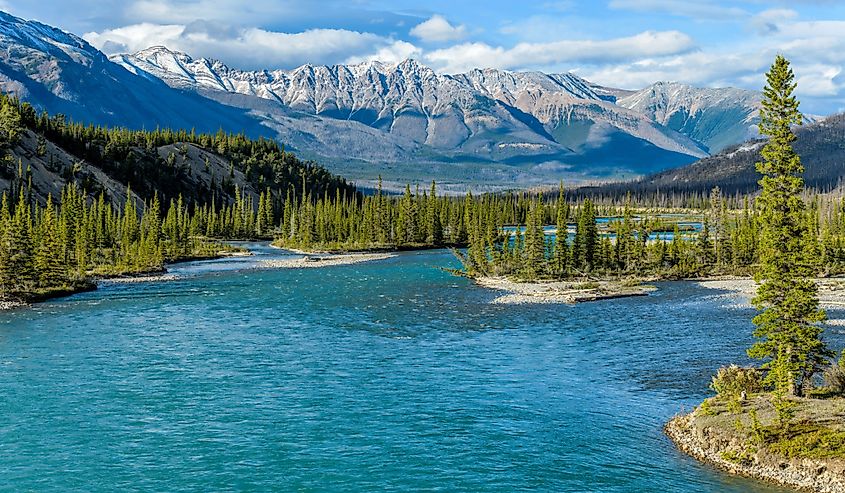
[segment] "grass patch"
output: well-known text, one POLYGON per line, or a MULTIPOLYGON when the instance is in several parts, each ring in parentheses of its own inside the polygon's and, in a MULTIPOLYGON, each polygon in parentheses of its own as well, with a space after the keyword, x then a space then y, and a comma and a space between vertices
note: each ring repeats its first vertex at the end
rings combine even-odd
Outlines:
POLYGON ((782 455, 787 458, 828 459, 845 457, 845 431, 839 431, 812 423, 797 423, 782 428, 778 427, 764 427, 765 440, 771 450, 782 455))
POLYGON ((757 451, 752 448, 746 448, 740 451, 732 450, 725 451, 720 454, 722 459, 735 464, 742 465, 750 465, 754 463, 754 455, 757 451))

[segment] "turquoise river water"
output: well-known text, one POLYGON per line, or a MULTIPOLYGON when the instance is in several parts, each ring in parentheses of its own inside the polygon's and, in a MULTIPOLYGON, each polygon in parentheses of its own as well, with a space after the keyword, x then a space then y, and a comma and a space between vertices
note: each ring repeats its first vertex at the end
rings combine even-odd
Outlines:
MULTIPOLYGON (((706 397, 709 377, 721 364, 742 359, 750 338, 750 311, 729 296, 687 283, 666 283, 652 296, 578 305, 505 306, 490 304, 492 293, 436 268, 456 265, 448 251, 408 252, 386 261, 304 270, 250 270, 256 260, 285 254, 257 244, 255 258, 183 264, 172 268, 179 280, 135 285, 105 284, 99 290, 0 315, 0 492, 148 492, 415 492, 774 492, 783 490, 719 473, 677 452, 660 430, 666 419, 706 397)), ((841 343, 842 333, 829 333, 841 343)))

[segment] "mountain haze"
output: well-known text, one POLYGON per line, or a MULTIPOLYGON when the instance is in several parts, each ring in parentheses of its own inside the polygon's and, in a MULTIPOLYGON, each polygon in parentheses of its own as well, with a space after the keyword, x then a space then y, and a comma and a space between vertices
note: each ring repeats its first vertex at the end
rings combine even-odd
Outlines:
MULTIPOLYGON (((727 193, 745 193, 757 190, 760 177, 754 165, 762 159, 760 152, 766 141, 758 139, 732 146, 715 155, 707 157, 689 165, 656 173, 632 182, 622 182, 581 190, 586 193, 590 190, 596 193, 611 194, 623 193, 628 190, 638 193, 649 194, 653 193, 694 192, 707 193, 713 186, 718 186, 727 193)), ((845 114, 837 114, 795 129, 797 137, 794 147, 805 168, 803 175, 808 186, 823 191, 842 188, 842 178, 845 174, 845 114)))

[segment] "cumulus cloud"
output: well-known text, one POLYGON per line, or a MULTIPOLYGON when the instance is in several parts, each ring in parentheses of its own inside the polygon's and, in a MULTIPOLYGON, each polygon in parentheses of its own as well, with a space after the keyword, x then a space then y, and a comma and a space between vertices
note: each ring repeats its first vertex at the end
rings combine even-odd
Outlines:
POLYGON ((640 59, 646 57, 671 55, 690 51, 695 45, 689 36, 677 31, 656 32, 648 31, 633 36, 603 40, 566 40, 543 43, 520 43, 510 48, 494 46, 479 42, 459 44, 427 53, 424 58, 436 68, 448 73, 460 72, 479 67, 507 69, 515 69, 565 63, 606 63, 640 59))
POLYGON ((313 29, 297 33, 276 32, 257 28, 236 28, 223 23, 204 21, 196 21, 186 25, 178 24, 163 25, 148 23, 143 23, 97 32, 86 33, 83 37, 94 46, 108 53, 123 52, 134 52, 155 45, 162 45, 194 56, 221 59, 245 69, 290 68, 307 63, 326 64, 357 58, 363 60, 377 57, 394 58, 415 52, 413 45, 374 34, 340 29, 313 29))
POLYGON ((362 55, 357 55, 347 58, 344 63, 349 64, 353 64, 372 61, 377 61, 389 63, 397 63, 410 58, 420 58, 422 55, 422 50, 411 43, 399 40, 392 43, 379 49, 373 53, 362 55))
POLYGON ((467 33, 466 25, 452 25, 447 19, 440 15, 433 15, 432 17, 416 26, 409 31, 411 35, 425 42, 441 42, 458 40, 465 37, 467 33))
POLYGON ((134 0, 127 3, 122 13, 122 18, 153 23, 175 23, 186 24, 199 19, 227 22, 237 22, 247 25, 254 25, 279 19, 283 19, 298 15, 303 11, 308 9, 308 2, 300 0, 289 0, 281 3, 275 0, 252 0, 248 3, 238 0, 134 0))
POLYGON ((752 17, 751 24, 760 35, 767 35, 777 33, 779 30, 778 23, 796 18, 798 13, 790 9, 770 9, 759 13, 752 17))

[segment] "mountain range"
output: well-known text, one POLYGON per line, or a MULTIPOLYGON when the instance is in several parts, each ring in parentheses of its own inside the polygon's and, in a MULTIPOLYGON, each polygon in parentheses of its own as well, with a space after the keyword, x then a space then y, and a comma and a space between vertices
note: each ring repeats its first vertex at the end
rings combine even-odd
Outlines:
POLYGON ((376 62, 327 66, 305 65, 292 70, 242 71, 213 59, 197 58, 162 47, 152 47, 133 54, 107 56, 79 37, 49 26, 0 12, 0 88, 53 113, 63 113, 78 121, 141 128, 164 126, 211 131, 219 129, 275 138, 303 157, 315 159, 334 171, 365 185, 382 174, 388 183, 437 179, 447 186, 473 184, 496 188, 554 183, 563 178, 570 180, 602 180, 637 177, 690 163, 755 135, 760 96, 757 92, 738 89, 705 89, 661 81, 639 91, 601 87, 575 75, 480 69, 461 74, 444 75, 412 59, 392 64, 376 62))

